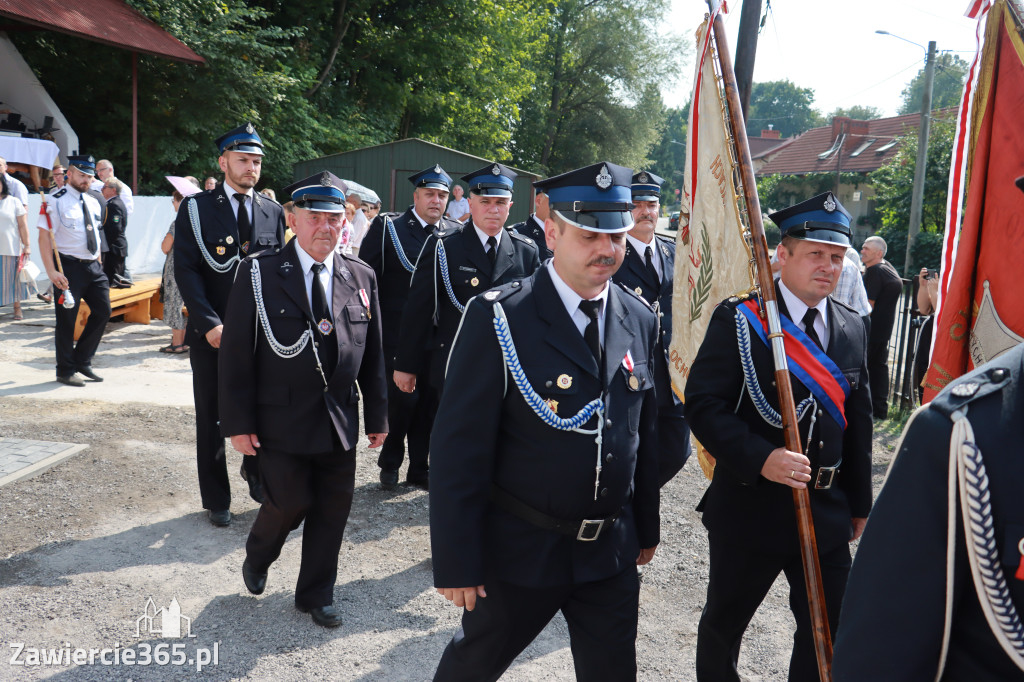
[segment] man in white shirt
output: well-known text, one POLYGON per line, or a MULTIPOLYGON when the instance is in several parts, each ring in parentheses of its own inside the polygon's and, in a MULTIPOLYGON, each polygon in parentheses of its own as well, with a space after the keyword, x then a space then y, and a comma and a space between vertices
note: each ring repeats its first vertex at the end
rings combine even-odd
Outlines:
MULTIPOLYGON (((92 183, 90 189, 98 191, 102 191, 105 182, 114 176, 114 169, 110 161, 106 159, 100 159, 96 165, 96 175, 97 179, 92 183)), ((125 206, 128 215, 132 214, 134 210, 133 195, 131 188, 125 183, 121 181, 121 188, 118 195, 125 206)))
POLYGON ((452 198, 449 203, 445 213, 446 217, 463 222, 470 217, 470 208, 468 200, 463 195, 464 189, 457 184, 452 187, 452 198))

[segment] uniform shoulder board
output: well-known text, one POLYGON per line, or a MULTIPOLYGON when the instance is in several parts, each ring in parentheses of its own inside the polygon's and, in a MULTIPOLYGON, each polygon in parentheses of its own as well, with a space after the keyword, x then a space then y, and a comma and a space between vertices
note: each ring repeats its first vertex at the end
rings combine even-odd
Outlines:
POLYGON ((433 234, 439 239, 443 239, 462 232, 463 225, 458 223, 452 224, 445 224, 441 223, 434 231, 433 234))
POLYGON ((370 266, 364 261, 358 258, 357 256, 349 254, 340 254, 342 258, 351 263, 359 267, 363 268, 367 270, 372 270, 371 266, 370 266))
POLYGON ((480 294, 476 297, 489 304, 504 300, 524 290, 521 280, 515 280, 515 281, 501 285, 486 291, 480 294))
POLYGON ((274 198, 263 194, 259 192, 256 192, 259 196, 261 201, 268 201, 273 204, 280 205, 280 203, 274 198))
POLYGON ((633 289, 627 286, 622 281, 617 281, 616 284, 618 284, 621 289, 635 299, 643 304, 645 308, 653 310, 653 309, 649 302, 640 295, 633 289))
POLYGON ((64 187, 52 195, 52 198, 59 198, 66 194, 67 190, 67 187, 64 187))
POLYGON ((508 231, 510 235, 514 238, 527 244, 533 244, 535 243, 533 239, 519 232, 514 228, 510 228, 508 231))
POLYGON ((731 307, 735 307, 756 297, 752 292, 745 292, 730 297, 722 302, 721 305, 725 305, 731 307))
POLYGON ((1003 388, 1013 377, 1013 372, 1008 363, 1000 362, 1000 359, 1008 360, 1012 357, 1016 358, 1019 364, 1020 353, 1010 352, 989 364, 958 378, 952 382, 936 396, 928 406, 949 417, 954 412, 971 402, 979 399, 1003 388))
POLYGON ((251 253, 247 256, 245 260, 254 260, 276 255, 280 253, 280 248, 275 246, 251 253))
POLYGON ((830 296, 829 299, 832 303, 836 304, 856 315, 859 317, 860 313, 856 309, 842 301, 830 296))
POLYGON ((664 243, 674 246, 675 244, 675 240, 669 237, 659 234, 655 235, 656 240, 660 240, 664 243))

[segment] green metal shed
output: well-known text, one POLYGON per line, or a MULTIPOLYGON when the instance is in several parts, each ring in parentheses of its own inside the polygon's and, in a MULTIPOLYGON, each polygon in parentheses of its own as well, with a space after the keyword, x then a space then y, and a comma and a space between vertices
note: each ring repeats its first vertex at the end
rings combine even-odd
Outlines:
MULTIPOLYGON (((401 212, 411 204, 413 187, 407 179, 416 173, 437 163, 465 190, 466 186, 459 178, 484 166, 489 160, 416 138, 408 139, 359 149, 296 163, 292 172, 296 181, 325 169, 344 179, 349 179, 376 191, 382 200, 383 210, 401 212)), ((529 216, 533 205, 533 181, 541 177, 527 171, 512 168, 518 175, 513 187, 513 201, 508 224, 523 221, 529 216)))

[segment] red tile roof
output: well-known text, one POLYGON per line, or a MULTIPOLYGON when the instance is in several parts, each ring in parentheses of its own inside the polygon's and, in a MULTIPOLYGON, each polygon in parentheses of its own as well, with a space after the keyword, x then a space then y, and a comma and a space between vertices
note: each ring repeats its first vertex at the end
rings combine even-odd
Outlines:
POLYGON ((752 158, 758 158, 781 145, 788 144, 792 138, 788 139, 759 137, 748 137, 748 144, 752 158))
POLYGON ((65 0, 0 0, 0 16, 42 28, 133 51, 191 63, 203 63, 204 59, 187 46, 120 0, 79 0, 72 2, 65 0))
MULTIPOLYGON (((897 153, 899 146, 899 139, 918 130, 920 123, 920 113, 911 114, 868 121, 860 121, 842 117, 834 119, 831 126, 811 129, 789 140, 789 144, 771 151, 769 160, 757 172, 758 176, 777 174, 786 175, 801 175, 814 172, 835 172, 837 165, 841 172, 857 172, 866 173, 878 169, 897 153), (820 159, 822 154, 834 148, 838 135, 846 134, 842 147, 840 160, 835 152, 820 159)), ((933 111, 933 117, 947 117, 955 115, 956 109, 947 108, 933 111)))

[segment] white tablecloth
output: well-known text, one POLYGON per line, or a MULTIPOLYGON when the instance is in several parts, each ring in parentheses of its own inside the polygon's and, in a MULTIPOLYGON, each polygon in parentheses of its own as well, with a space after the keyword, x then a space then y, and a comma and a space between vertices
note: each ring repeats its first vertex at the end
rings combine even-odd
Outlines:
POLYGON ((23 163, 50 170, 59 154, 59 147, 50 140, 4 136, 0 136, 0 156, 10 162, 23 163))

